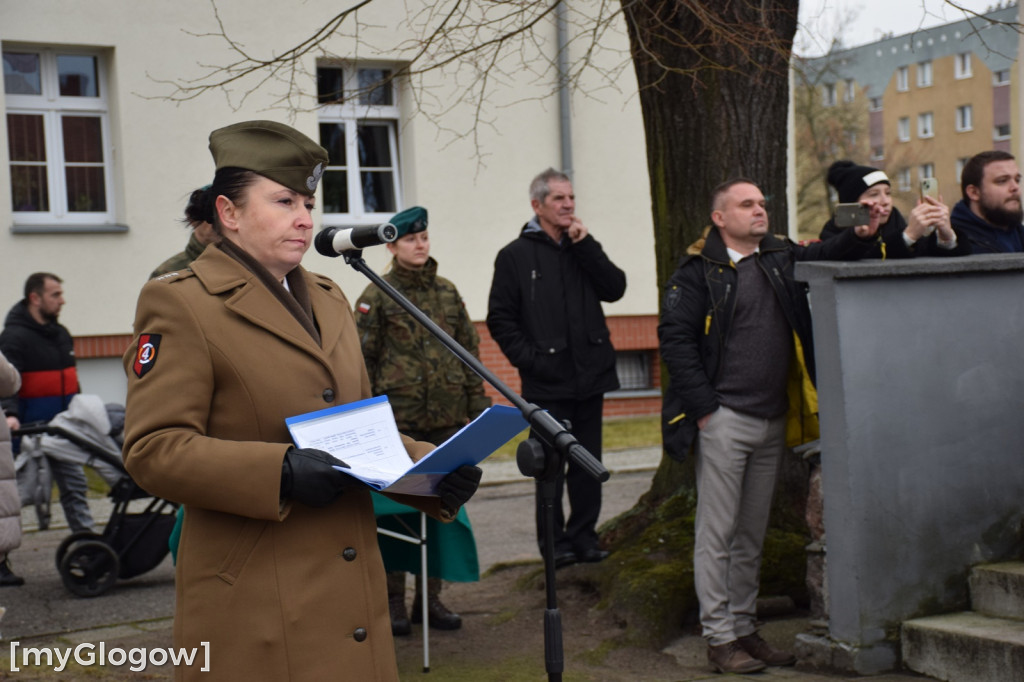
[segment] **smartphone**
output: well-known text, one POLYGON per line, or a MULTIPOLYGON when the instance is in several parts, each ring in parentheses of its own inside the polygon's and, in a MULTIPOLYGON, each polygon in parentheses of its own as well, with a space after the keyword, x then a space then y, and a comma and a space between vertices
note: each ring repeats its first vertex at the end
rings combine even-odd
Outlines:
POLYGON ((939 198, 938 185, 936 178, 922 178, 920 189, 921 198, 930 197, 937 199, 939 198))
POLYGON ((842 228, 869 224, 870 220, 870 207, 857 203, 837 204, 834 216, 834 221, 836 226, 842 228))

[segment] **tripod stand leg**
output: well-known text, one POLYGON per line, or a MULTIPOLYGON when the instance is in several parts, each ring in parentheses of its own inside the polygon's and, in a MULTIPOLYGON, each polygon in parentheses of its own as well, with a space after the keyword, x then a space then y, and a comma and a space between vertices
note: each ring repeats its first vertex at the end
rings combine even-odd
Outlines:
POLYGON ((545 573, 546 603, 544 622, 545 665, 549 680, 556 681, 561 680, 561 675, 564 670, 564 662, 560 611, 557 605, 556 571, 554 551, 555 521, 554 506, 557 502, 556 497, 557 486, 554 477, 554 473, 548 473, 539 482, 538 488, 541 496, 542 525, 544 529, 544 545, 543 549, 545 573))

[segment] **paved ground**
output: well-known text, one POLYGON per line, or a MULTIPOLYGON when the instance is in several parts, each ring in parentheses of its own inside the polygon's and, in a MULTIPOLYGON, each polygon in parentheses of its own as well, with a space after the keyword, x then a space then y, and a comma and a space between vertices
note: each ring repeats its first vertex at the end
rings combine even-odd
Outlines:
MULTIPOLYGON (((17 572, 28 580, 23 587, 0 589, 0 604, 8 610, 0 625, 5 653, 9 653, 11 641, 19 641, 21 646, 41 646, 59 637, 65 646, 86 642, 115 642, 109 646, 169 646, 173 606, 173 568, 168 557, 160 566, 132 580, 122 581, 107 594, 90 600, 72 596, 63 586, 53 560, 58 544, 68 533, 58 504, 53 504, 50 530, 38 532, 33 509, 23 510, 25 533, 22 547, 11 555, 17 572)), ((514 462, 485 462, 484 485, 470 503, 469 510, 475 530, 482 571, 499 562, 537 559, 534 530, 533 481, 520 475, 514 462)), ((658 448, 618 453, 606 453, 605 463, 614 474, 605 485, 602 521, 630 508, 647 489, 661 453, 658 448)), ((702 642, 696 636, 681 640, 668 649, 685 666, 687 660, 703 656, 702 642)), ((804 681, 837 679, 795 669, 774 672, 767 677, 804 681)), ((109 503, 105 498, 91 501, 97 521, 104 522, 109 516, 109 503)), ((921 679, 913 676, 891 675, 874 679, 878 682, 891 682, 921 679)), ((785 626, 798 632, 807 624, 790 618, 785 626)), ((709 675, 703 674, 679 679, 707 679, 709 675)), ((5 679, 6 670, 0 669, 0 679, 5 679)))

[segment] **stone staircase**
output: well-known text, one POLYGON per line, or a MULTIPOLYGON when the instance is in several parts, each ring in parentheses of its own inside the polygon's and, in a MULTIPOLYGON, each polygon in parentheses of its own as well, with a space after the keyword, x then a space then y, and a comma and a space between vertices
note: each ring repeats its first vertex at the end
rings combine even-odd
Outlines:
POLYGON ((916 619, 904 622, 902 628, 902 652, 904 664, 909 669, 946 682, 1024 682, 1024 561, 975 566, 968 581, 973 611, 916 619))

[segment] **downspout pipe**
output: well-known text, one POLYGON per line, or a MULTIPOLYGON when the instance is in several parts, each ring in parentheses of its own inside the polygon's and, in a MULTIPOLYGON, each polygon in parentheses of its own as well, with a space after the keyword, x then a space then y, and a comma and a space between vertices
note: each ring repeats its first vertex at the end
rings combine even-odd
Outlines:
POLYGON ((571 108, 569 86, 568 32, 565 0, 556 0, 555 14, 556 20, 558 82, 559 107, 559 131, 561 151, 561 168, 572 180, 573 174, 571 108))

